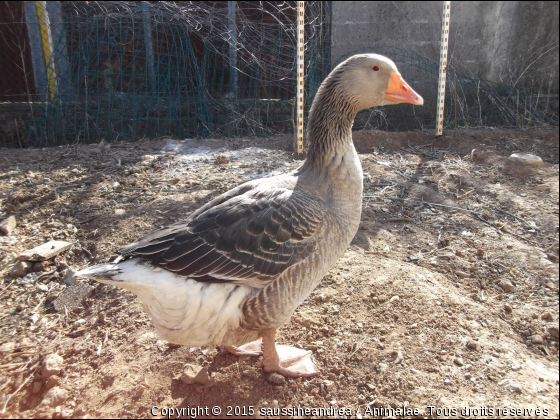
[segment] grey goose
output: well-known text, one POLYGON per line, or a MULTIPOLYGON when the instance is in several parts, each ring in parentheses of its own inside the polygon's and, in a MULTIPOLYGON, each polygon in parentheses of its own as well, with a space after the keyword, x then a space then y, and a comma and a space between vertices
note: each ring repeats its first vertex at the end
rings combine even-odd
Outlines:
POLYGON ((190 215, 186 220, 156 231, 117 251, 122 259, 118 262, 93 266, 80 271, 78 275, 133 291, 140 299, 160 337, 172 343, 191 346, 220 345, 222 349, 238 355, 259 355, 262 348, 264 370, 292 377, 311 376, 320 373, 311 359, 311 352, 288 346, 277 346, 275 342, 276 331, 288 321, 295 310, 309 295, 348 247, 359 227, 362 205, 362 167, 352 141, 352 125, 358 111, 372 107, 402 103, 422 105, 424 100, 402 78, 394 62, 379 54, 354 55, 338 65, 321 84, 310 110, 307 131, 307 158, 298 169, 289 173, 247 182, 217 197, 190 215))

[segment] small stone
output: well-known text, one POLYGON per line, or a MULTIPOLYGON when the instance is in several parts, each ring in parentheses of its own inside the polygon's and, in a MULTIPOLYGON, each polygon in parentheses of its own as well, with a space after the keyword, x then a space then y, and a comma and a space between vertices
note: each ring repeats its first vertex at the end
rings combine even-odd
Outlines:
POLYGON ((136 400, 140 398, 143 394, 145 390, 145 387, 141 385, 139 385, 132 389, 131 395, 132 399, 136 400))
POLYGON ((202 367, 197 365, 190 364, 186 364, 183 369, 183 371, 180 379, 183 383, 188 384, 193 384, 197 382, 196 379, 197 376, 202 369, 202 367))
POLYGON ((544 340, 542 336, 537 334, 530 336, 527 339, 527 341, 531 342, 531 343, 536 345, 540 345, 544 343, 544 340))
POLYGON ((514 160, 516 161, 538 166, 543 165, 543 159, 538 156, 532 154, 526 153, 513 153, 509 158, 510 160, 514 160))
POLYGON ((505 303, 504 305, 504 309, 506 312, 507 313, 512 313, 513 308, 512 307, 509 303, 505 303))
POLYGON ((463 366, 464 363, 462 358, 461 357, 458 357, 454 358, 454 363, 458 366, 463 366))
POLYGON ((17 258, 21 261, 43 261, 48 260, 62 252, 68 249, 72 245, 70 242, 62 241, 50 241, 30 250, 27 250, 21 253, 17 258))
POLYGON ((215 385, 215 380, 209 376, 209 375, 208 371, 206 367, 203 367, 198 373, 195 378, 196 383, 202 384, 206 387, 210 387, 214 385, 215 385))
POLYGON ((49 390, 46 394, 41 403, 42 406, 48 406, 53 408, 61 405, 67 400, 69 396, 69 392, 65 389, 58 387, 54 387, 49 390))
POLYGON ((38 381, 36 382, 34 382, 32 388, 32 393, 34 394, 38 394, 42 391, 43 387, 43 383, 38 381))
POLYGON ((0 224, 0 233, 1 233, 6 236, 11 236, 11 235, 17 224, 17 223, 16 219, 14 215, 12 215, 7 218, 1 221, 0 224))
POLYGON ((37 286, 36 286, 39 291, 43 292, 47 292, 49 290, 47 286, 43 284, 37 284, 37 286))
POLYGON ((547 331, 551 336, 552 337, 558 339, 559 337, 559 327, 557 326, 550 326, 552 327, 548 327, 547 331))
POLYGON ((28 261, 19 261, 19 262, 15 264, 9 273, 9 276, 14 277, 23 277, 32 269, 33 265, 33 263, 28 261))
POLYGON ((541 316, 542 319, 545 320, 553 320, 554 318, 551 312, 549 311, 545 311, 541 316))
POLYGON ((229 160, 226 156, 222 155, 218 155, 215 161, 215 164, 221 165, 230 163, 229 162, 229 160))
POLYGON ((7 342, 0 345, 0 353, 11 353, 15 349, 16 343, 14 342, 7 342))
POLYGON ((275 385, 281 385, 285 384, 286 380, 285 377, 277 373, 273 372, 274 373, 269 374, 267 378, 266 377, 267 381, 275 385))
POLYGON ((479 343, 473 340, 469 340, 467 343, 467 347, 470 349, 478 351, 480 347, 479 343))
POLYGON ((69 419, 74 419, 75 417, 72 409, 61 409, 60 413, 57 415, 59 416, 54 418, 69 419))
POLYGON ((119 215, 117 216, 123 215, 127 212, 126 211, 125 209, 115 209, 114 213, 116 214, 114 215, 119 215))
POLYGON ((455 271, 455 275, 460 278, 466 278, 470 277, 470 274, 467 273, 459 270, 457 271, 455 271))
POLYGON ((517 393, 521 393, 522 391, 522 387, 518 384, 515 382, 511 382, 509 385, 509 389, 517 393))
POLYGON ((35 272, 43 272, 47 270, 47 266, 46 262, 42 261, 40 262, 35 262, 37 263, 33 264, 32 271, 35 272))
POLYGON ((48 354, 44 359, 42 365, 42 375, 44 379, 48 379, 51 375, 58 375, 61 373, 63 364, 63 359, 60 355, 56 354, 48 354))
POLYGON ((397 295, 392 297, 391 297, 389 301, 390 303, 393 302, 401 300, 399 299, 401 298, 397 295))
POLYGON ((499 285, 505 292, 514 293, 515 291, 515 287, 511 282, 503 280, 503 281, 500 282, 499 285))
POLYGON ((56 375, 52 375, 45 381, 45 385, 46 389, 50 389, 55 387, 59 385, 61 380, 60 376, 56 375))

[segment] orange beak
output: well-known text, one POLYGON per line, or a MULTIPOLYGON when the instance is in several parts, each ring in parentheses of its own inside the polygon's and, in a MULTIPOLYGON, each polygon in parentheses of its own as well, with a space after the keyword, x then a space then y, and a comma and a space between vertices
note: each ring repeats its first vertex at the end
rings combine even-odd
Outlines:
POLYGON ((394 102, 401 103, 409 103, 415 105, 423 105, 424 101, 422 97, 415 92, 402 78, 400 75, 395 72, 392 72, 390 78, 387 89, 385 92, 385 98, 394 102))

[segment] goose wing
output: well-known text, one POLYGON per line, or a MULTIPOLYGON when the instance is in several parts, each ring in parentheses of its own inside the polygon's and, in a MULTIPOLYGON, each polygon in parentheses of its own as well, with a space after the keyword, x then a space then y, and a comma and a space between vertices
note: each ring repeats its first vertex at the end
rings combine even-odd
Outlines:
POLYGON ((230 282, 258 287, 263 287, 289 267, 307 258, 316 248, 316 230, 325 213, 324 202, 288 188, 269 187, 262 191, 245 184, 217 198, 193 213, 189 219, 150 234, 140 240, 116 251, 126 257, 139 257, 149 261, 153 265, 174 272, 178 275, 204 282, 230 282))

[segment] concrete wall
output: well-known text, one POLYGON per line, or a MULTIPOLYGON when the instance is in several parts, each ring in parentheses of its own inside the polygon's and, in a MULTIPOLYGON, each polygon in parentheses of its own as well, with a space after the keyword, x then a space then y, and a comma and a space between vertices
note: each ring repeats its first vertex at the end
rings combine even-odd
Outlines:
MULTIPOLYGON (((449 47, 449 55, 459 73, 482 79, 503 82, 543 93, 558 93, 559 1, 453 1, 451 5, 451 17, 449 47)), ((441 1, 414 2, 410 1, 392 2, 334 1, 332 19, 332 63, 336 63, 341 57, 357 50, 364 52, 369 48, 378 45, 394 46, 413 51, 431 60, 439 62, 442 5, 441 1)))

